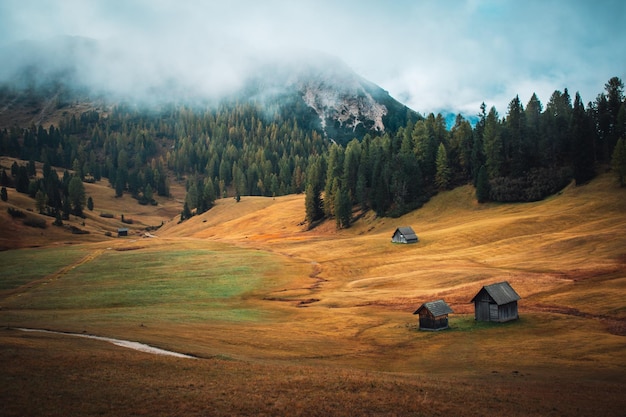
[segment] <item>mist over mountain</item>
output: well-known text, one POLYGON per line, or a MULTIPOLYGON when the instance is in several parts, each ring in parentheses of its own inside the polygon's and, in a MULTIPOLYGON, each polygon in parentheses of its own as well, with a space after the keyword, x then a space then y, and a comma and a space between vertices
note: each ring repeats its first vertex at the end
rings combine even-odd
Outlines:
POLYGON ((150 49, 146 44, 127 44, 113 40, 102 41, 81 37, 55 37, 43 42, 24 41, 4 46, 0 51, 0 55, 9 58, 0 70, 0 81, 12 92, 28 91, 50 96, 62 96, 67 101, 98 98, 111 103, 124 102, 146 106, 157 106, 174 103, 188 106, 209 105, 225 100, 240 102, 250 100, 261 105, 270 117, 273 113, 290 114, 308 128, 320 130, 329 139, 345 144, 354 137, 361 138, 368 132, 375 134, 395 131, 410 119, 417 120, 422 116, 391 97, 388 92, 358 75, 339 59, 314 50, 258 50, 232 40, 206 47, 202 45, 185 46, 184 52, 165 47, 161 50, 150 49))

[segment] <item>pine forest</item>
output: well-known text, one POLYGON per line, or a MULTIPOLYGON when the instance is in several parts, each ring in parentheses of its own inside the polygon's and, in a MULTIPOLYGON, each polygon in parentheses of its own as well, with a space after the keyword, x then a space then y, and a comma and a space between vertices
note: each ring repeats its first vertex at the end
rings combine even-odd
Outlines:
MULTIPOLYGON (((39 211, 61 220, 71 214, 80 215, 89 203, 82 188, 82 181, 108 181, 116 196, 131 195, 140 204, 156 204, 153 195, 168 196, 170 181, 184 181, 187 190, 181 221, 210 209, 216 199, 305 193, 306 220, 312 228, 322 219, 335 219, 338 228, 349 227, 355 213, 372 210, 379 216, 398 216, 421 206, 439 191, 470 183, 475 186, 477 201, 524 202, 540 200, 557 192, 570 183, 583 184, 593 178, 600 169, 612 167, 621 186, 626 182, 626 106, 623 81, 614 76, 595 100, 585 105, 578 93, 572 98, 567 89, 554 92, 545 105, 534 94, 525 106, 517 96, 511 100, 504 115, 482 104, 474 123, 459 114, 449 129, 442 114, 408 117, 405 125, 382 133, 369 132, 341 146, 307 123, 300 109, 286 108, 269 113, 267 105, 244 100, 223 102, 217 106, 193 107, 173 104, 149 109, 127 104, 110 105, 105 112, 92 110, 65 116, 57 125, 24 127, 10 126, 0 130, 0 153, 29 162, 25 165, 14 164, 10 172, 2 171, 1 186, 12 186, 36 199, 39 211), (34 162, 44 163, 43 178, 35 178, 34 162), (50 167, 61 167, 65 172, 58 173, 50 167)), ((6 88, 1 93, 6 98, 16 93, 6 88)), ((70 104, 59 102, 61 108, 70 104)))

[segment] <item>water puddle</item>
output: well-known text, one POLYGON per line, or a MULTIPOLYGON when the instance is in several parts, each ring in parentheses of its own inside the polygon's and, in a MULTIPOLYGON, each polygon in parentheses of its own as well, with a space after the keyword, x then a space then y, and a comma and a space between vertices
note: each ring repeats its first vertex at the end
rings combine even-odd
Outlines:
POLYGON ((166 350, 147 345, 142 343, 105 337, 85 334, 60 332, 40 329, 17 328, 17 330, 28 332, 36 332, 54 334, 79 337, 104 341, 118 346, 127 348, 142 352, 153 354, 170 356, 182 358, 196 359, 192 356, 166 350))

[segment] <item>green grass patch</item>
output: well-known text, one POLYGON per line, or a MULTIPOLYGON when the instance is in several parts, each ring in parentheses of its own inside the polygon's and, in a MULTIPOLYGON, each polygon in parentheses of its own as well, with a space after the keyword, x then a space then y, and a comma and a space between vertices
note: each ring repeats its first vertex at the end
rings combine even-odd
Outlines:
POLYGON ((456 332, 470 332, 494 329, 500 329, 512 327, 518 327, 524 324, 521 318, 517 320, 501 323, 494 322, 476 321, 473 315, 466 315, 464 316, 454 316, 449 319, 449 330, 456 332))
POLYGON ((0 276, 0 290, 9 290, 39 279, 43 278, 56 272, 65 266, 77 261, 83 257, 88 253, 86 250, 75 247, 64 247, 60 248, 47 248, 23 249, 0 252, 0 263, 2 272, 0 276))
POLYGON ((178 322, 213 320, 242 321, 258 320, 262 313, 246 306, 245 298, 265 286, 270 272, 278 266, 273 257, 263 252, 233 249, 223 251, 201 250, 145 251, 108 251, 91 261, 74 268, 58 280, 35 288, 10 302, 9 308, 44 312, 53 310, 60 314, 64 311, 76 311, 86 316, 97 315, 99 320, 112 321, 157 319, 178 322))

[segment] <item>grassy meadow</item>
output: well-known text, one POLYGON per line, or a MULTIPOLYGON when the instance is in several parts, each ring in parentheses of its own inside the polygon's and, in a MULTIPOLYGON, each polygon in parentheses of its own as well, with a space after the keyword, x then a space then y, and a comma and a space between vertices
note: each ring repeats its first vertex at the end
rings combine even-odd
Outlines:
MULTIPOLYGON (((525 204, 477 204, 470 186, 437 195, 421 209, 397 219, 377 218, 368 212, 349 229, 336 231, 332 221, 308 231, 304 224, 304 195, 274 198, 244 197, 239 203, 225 198, 208 212, 179 224, 176 217, 176 198, 154 207, 134 206, 124 197, 124 213, 136 220, 131 236, 119 239, 105 234, 118 224, 90 213, 84 224, 90 235, 73 235, 51 226, 39 232, 31 246, 20 240, 12 250, 1 251, 0 308, 0 415, 522 415, 623 416, 626 375, 626 190, 618 189, 608 173, 581 187, 569 187, 545 201, 525 204), (486 284, 507 280, 521 296, 518 321, 503 324, 475 323, 471 298, 486 284), (95 341, 53 334, 19 332, 18 326, 126 339, 196 356, 193 360, 151 355, 95 341), (443 298, 453 309, 449 331, 419 332, 414 311, 424 302, 443 298), (389 243, 395 227, 411 225, 421 240, 416 246, 389 243), (163 226, 145 238, 141 228, 163 222, 163 226)), ((111 188, 95 183, 87 192, 106 211, 119 213, 111 188)), ((24 229, 6 214, 6 203, 0 203, 3 245, 11 245, 11 231, 24 229)))

